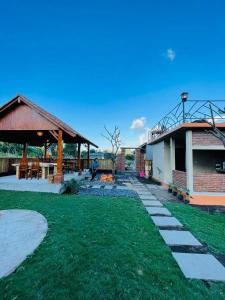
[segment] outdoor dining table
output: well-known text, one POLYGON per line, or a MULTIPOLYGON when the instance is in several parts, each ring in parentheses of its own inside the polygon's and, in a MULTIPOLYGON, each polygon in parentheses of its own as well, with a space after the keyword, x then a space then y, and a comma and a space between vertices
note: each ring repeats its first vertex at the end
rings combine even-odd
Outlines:
MULTIPOLYGON (((39 164, 42 170, 42 179, 46 179, 49 174, 49 169, 50 167, 54 167, 54 174, 58 173, 57 172, 57 163, 50 163, 40 162, 39 164)), ((12 166, 16 167, 16 178, 19 179, 19 163, 14 163, 16 164, 12 164, 12 166)), ((28 167, 31 167, 32 163, 33 162, 28 162, 28 167)))

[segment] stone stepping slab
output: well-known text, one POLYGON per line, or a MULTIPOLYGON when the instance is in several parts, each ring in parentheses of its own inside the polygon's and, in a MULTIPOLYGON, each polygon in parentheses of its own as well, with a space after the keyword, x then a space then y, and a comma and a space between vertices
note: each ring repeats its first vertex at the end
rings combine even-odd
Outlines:
POLYGON ((152 193, 146 190, 147 191, 135 191, 140 195, 147 195, 151 194, 152 196, 152 193))
POLYGON ((105 185, 104 188, 106 190, 110 190, 114 187, 110 185, 109 185, 105 185))
POLYGON ((116 186, 116 189, 119 190, 125 190, 130 189, 126 186, 116 186))
POLYGON ((167 209, 163 207, 146 207, 146 209, 150 215, 160 215, 167 216, 171 216, 171 214, 168 209, 167 209))
POLYGON ((184 231, 168 230, 159 230, 160 233, 164 240, 167 245, 172 246, 195 246, 199 247, 203 245, 188 231, 184 231))
POLYGON ((213 255, 207 254, 199 254, 181 253, 177 253, 173 252, 172 254, 176 261, 178 265, 184 274, 186 278, 195 279, 205 280, 220 281, 224 281, 225 283, 225 268, 213 255))
POLYGON ((153 216, 151 217, 155 225, 159 227, 183 227, 183 226, 176 218, 172 217, 163 217, 157 216, 153 216))
POLYGON ((132 189, 138 193, 150 193, 148 190, 143 188, 144 189, 138 189, 134 188, 132 189))
POLYGON ((89 187, 95 189, 100 189, 101 187, 101 185, 93 185, 89 187))
POLYGON ((163 206, 161 202, 156 200, 143 200, 142 202, 144 206, 148 207, 148 206, 152 207, 150 206, 157 207, 162 207, 163 206))
POLYGON ((142 200, 157 200, 156 197, 149 193, 148 195, 139 195, 139 198, 142 200))

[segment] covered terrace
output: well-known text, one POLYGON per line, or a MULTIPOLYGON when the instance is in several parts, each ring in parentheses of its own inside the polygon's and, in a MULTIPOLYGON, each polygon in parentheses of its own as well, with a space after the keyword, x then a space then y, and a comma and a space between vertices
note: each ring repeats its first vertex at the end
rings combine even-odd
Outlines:
POLYGON ((81 171, 81 145, 84 144, 87 148, 87 154, 88 166, 89 162, 90 145, 91 145, 97 148, 98 146, 86 138, 59 119, 35 104, 23 96, 18 95, 2 106, 0 108, 0 141, 3 142, 21 144, 23 145, 23 152, 22 157, 27 158, 27 145, 31 146, 44 147, 44 157, 46 157, 48 147, 52 144, 57 144, 57 157, 55 165, 54 183, 60 184, 64 181, 63 168, 63 143, 77 144, 77 165, 78 171, 81 171))

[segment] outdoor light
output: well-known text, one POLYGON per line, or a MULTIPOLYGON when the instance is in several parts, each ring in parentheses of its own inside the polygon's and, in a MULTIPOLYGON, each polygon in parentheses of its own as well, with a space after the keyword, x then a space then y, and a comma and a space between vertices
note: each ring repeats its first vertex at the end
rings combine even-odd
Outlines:
POLYGON ((183 102, 186 102, 188 97, 188 92, 182 92, 181 94, 181 98, 183 102))
POLYGON ((44 133, 41 131, 37 131, 37 136, 42 137, 44 133))

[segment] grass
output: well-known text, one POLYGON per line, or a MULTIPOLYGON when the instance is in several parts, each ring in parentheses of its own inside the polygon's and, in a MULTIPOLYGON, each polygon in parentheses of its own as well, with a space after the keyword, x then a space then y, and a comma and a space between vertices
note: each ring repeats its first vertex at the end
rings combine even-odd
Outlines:
POLYGON ((187 229, 188 229, 201 241, 208 244, 209 248, 212 252, 221 253, 225 254, 225 214, 219 213, 210 213, 203 211, 196 207, 194 207, 180 203, 169 202, 166 205, 173 215, 178 218, 181 223, 185 225, 187 229))
POLYGON ((18 208, 35 210, 41 213, 47 218, 49 226, 48 234, 44 241, 34 253, 14 273, 0 281, 0 299, 30 299, 132 299, 225 299, 225 283, 211 283, 209 288, 202 281, 185 279, 171 255, 170 251, 161 238, 141 203, 137 200, 126 198, 94 197, 46 194, 23 192, 0 191, 0 209, 7 209, 18 208))

